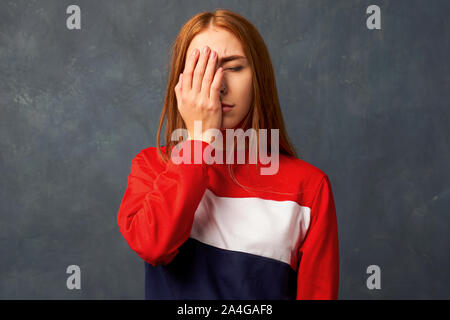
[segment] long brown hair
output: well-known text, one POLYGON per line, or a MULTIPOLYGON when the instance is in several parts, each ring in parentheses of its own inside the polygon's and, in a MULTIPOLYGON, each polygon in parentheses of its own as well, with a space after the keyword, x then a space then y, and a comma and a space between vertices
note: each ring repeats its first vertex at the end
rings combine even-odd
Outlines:
MULTIPOLYGON (((193 38, 198 34, 211 26, 224 29, 232 33, 240 41, 253 73, 253 100, 249 111, 243 122, 242 127, 245 131, 249 127, 254 129, 259 137, 259 129, 267 129, 268 134, 271 129, 279 129, 279 153, 298 158, 297 154, 287 135, 280 107, 273 68, 269 53, 264 41, 257 29, 245 18, 231 11, 224 9, 219 9, 212 12, 205 11, 197 14, 184 24, 171 48, 171 59, 170 71, 164 105, 161 114, 157 136, 157 150, 160 157, 166 162, 170 159, 171 150, 178 142, 170 140, 173 130, 181 128, 187 129, 178 110, 176 97, 174 89, 185 66, 187 50, 193 38), (162 154, 160 142, 160 135, 166 116, 167 120, 165 131, 166 153, 162 154)), ((242 186, 235 178, 230 165, 229 170, 231 176, 234 181, 242 186)), ((270 133, 268 136, 268 151, 270 154, 271 146, 270 133)))

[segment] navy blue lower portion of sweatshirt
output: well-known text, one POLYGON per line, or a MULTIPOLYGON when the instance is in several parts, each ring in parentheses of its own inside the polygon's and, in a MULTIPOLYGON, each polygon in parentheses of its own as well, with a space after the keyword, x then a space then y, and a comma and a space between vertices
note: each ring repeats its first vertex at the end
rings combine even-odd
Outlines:
POLYGON ((179 249, 179 253, 169 264, 154 266, 144 261, 145 265, 145 299, 174 300, 184 299, 189 300, 197 299, 201 300, 205 299, 214 300, 229 300, 233 299, 240 300, 296 300, 296 273, 288 264, 272 259, 256 255, 241 252, 226 250, 209 245, 192 238, 188 239, 179 249))

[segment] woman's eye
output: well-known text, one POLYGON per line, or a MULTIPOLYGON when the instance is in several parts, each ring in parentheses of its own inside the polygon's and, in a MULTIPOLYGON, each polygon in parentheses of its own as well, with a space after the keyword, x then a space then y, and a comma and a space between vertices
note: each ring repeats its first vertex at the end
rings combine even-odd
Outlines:
POLYGON ((226 70, 238 71, 242 69, 242 66, 237 66, 239 67, 227 68, 226 70))

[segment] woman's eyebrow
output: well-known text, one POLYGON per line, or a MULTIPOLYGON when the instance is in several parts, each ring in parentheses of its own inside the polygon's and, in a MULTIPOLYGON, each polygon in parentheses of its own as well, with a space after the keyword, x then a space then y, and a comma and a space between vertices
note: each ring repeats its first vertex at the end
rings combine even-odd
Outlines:
POLYGON ((230 55, 232 56, 223 57, 218 60, 219 64, 220 65, 221 65, 226 62, 239 59, 246 59, 246 57, 239 55, 230 55))

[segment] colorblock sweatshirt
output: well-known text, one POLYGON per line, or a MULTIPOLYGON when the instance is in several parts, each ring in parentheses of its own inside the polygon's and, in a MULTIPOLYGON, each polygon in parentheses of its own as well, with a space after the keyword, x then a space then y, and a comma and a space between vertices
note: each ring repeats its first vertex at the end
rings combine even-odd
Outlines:
MULTIPOLYGON (((199 299, 226 300, 231 299, 266 300, 338 299, 339 254, 336 210, 329 178, 323 171, 300 159, 280 154, 278 173, 271 175, 260 175, 262 163, 233 164, 233 171, 238 184, 230 176, 227 164, 187 163, 176 164, 170 160, 166 163, 158 156, 156 147, 150 147, 140 151, 133 159, 126 189, 117 216, 117 222, 121 233, 130 247, 145 263, 145 299, 199 299)), ((203 152, 209 144, 200 140, 188 140, 183 142, 182 152, 199 147, 203 152)))

